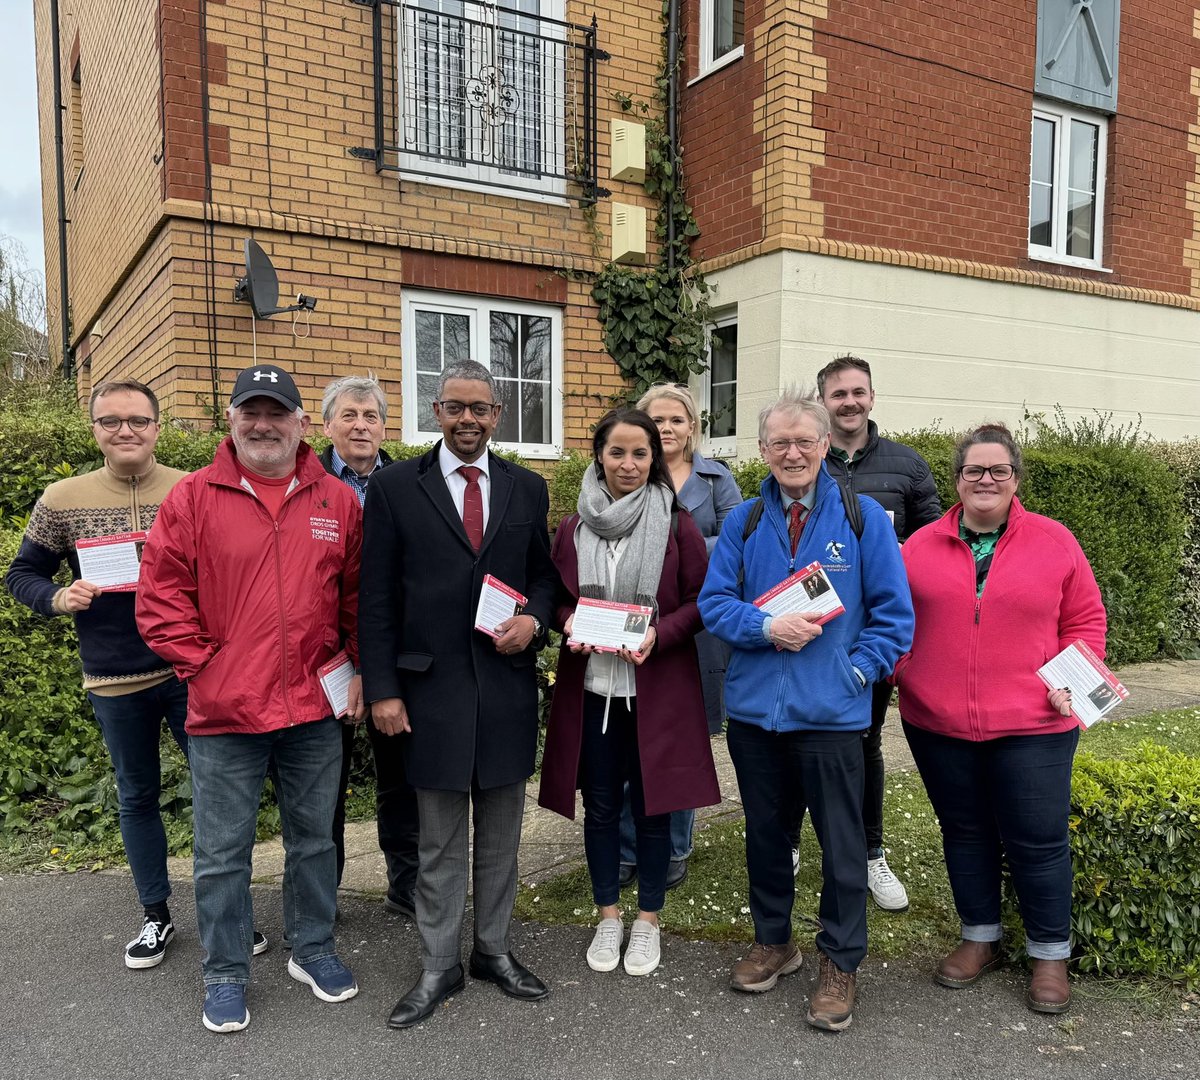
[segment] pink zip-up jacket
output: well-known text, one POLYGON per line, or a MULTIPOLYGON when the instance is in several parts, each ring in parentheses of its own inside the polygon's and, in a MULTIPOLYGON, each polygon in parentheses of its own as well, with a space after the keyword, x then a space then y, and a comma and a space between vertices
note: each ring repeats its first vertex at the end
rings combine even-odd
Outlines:
POLYGON ((1050 518, 1027 512, 1014 497, 1006 530, 997 545, 982 596, 976 599, 975 563, 969 546, 958 537, 961 503, 911 537, 902 547, 916 618, 912 650, 898 662, 893 680, 898 686, 901 717, 912 725, 954 738, 979 741, 1014 735, 1061 732, 1077 726, 1074 717, 1062 717, 1050 704, 1036 669, 1079 638, 1102 658, 1105 650, 1106 614, 1093 572, 1078 542, 1066 527, 1050 518))

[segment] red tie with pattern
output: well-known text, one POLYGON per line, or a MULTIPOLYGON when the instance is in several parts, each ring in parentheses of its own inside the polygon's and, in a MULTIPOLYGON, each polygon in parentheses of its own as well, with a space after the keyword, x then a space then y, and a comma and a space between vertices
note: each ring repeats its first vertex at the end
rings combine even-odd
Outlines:
POLYGON ((469 540, 476 552, 481 548, 484 532, 484 525, 482 495, 479 480, 482 470, 474 466, 462 466, 457 470, 466 480, 463 507, 463 524, 469 540))
POLYGON ((791 548, 791 555, 795 555, 800 537, 803 531, 806 517, 805 508, 798 500, 792 502, 789 508, 789 522, 788 531, 791 548))

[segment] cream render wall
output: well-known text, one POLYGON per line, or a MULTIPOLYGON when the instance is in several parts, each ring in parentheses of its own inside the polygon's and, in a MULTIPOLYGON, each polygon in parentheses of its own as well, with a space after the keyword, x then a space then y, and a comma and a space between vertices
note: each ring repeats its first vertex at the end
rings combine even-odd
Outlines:
POLYGON ((1140 419, 1143 430, 1161 439, 1179 439, 1200 434, 1200 315, 1186 309, 827 256, 781 251, 711 274, 717 311, 738 310, 738 456, 756 456, 756 416, 759 408, 789 382, 814 383, 816 371, 835 356, 850 351, 870 361, 879 398, 874 416, 885 430, 904 431, 938 422, 944 430, 960 430, 989 418, 1020 426, 1027 412, 1050 414, 1060 404, 1069 418, 1111 412, 1118 423, 1140 419))

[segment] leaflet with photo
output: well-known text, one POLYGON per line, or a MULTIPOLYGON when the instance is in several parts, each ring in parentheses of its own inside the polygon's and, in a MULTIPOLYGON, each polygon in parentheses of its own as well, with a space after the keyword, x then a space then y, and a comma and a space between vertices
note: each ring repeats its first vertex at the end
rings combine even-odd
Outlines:
POLYGON ((340 718, 349 712, 348 701, 348 688, 355 674, 354 664, 346 651, 342 650, 318 668, 318 674, 321 684, 335 716, 340 718))
POLYGON ((140 562, 147 535, 145 530, 90 538, 80 538, 76 543, 81 578, 108 591, 136 591, 140 572, 140 562))
POLYGON ((795 612, 818 615, 817 624, 822 625, 844 612, 844 607, 821 563, 815 560, 756 599, 753 603, 774 617, 795 612))
POLYGON ((635 652, 645 639, 653 612, 649 606, 580 598, 577 604, 572 624, 572 632, 568 644, 588 645, 601 652, 617 651, 623 647, 635 652))
POLYGON ((1071 693, 1073 715, 1085 729, 1103 718, 1129 696, 1129 692, 1119 681, 1112 672, 1085 642, 1077 640, 1040 668, 1038 674, 1049 689, 1068 689, 1071 693))
POLYGON ((499 624, 521 612, 527 602, 527 598, 490 574, 484 574, 475 620, 475 628, 494 638, 500 636, 495 629, 499 624))

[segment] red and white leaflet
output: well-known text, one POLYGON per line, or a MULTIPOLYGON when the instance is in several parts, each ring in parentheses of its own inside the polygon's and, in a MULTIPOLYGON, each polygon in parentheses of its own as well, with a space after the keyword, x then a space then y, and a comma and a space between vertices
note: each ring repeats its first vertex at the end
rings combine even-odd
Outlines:
POLYGON ((1068 689, 1071 693, 1073 715, 1083 727, 1087 728, 1104 717, 1128 697, 1129 693, 1112 672, 1084 641, 1077 640, 1040 668, 1037 673, 1049 689, 1068 689))
POLYGON ((81 578, 110 592, 136 591, 140 570, 141 553, 148 535, 145 531, 138 531, 91 538, 80 538, 76 543, 81 578))
POLYGON ((599 600, 581 597, 577 604, 572 624, 572 631, 568 644, 588 645, 601 652, 615 652, 624 647, 635 652, 645 639, 653 612, 649 606, 599 600))
POLYGON ((333 716, 342 717, 348 713, 348 688, 355 674, 354 664, 345 650, 341 650, 327 662, 319 667, 317 672, 324 691, 333 711, 333 716))
POLYGON ((818 615, 817 624, 822 625, 845 612, 844 607, 821 563, 815 560, 756 599, 753 603, 774 617, 794 612, 818 615))
POLYGON ((495 629, 498 625, 521 611, 527 602, 527 598, 498 579, 489 574, 485 574, 483 581, 475 619, 475 628, 494 638, 499 636, 495 629))

